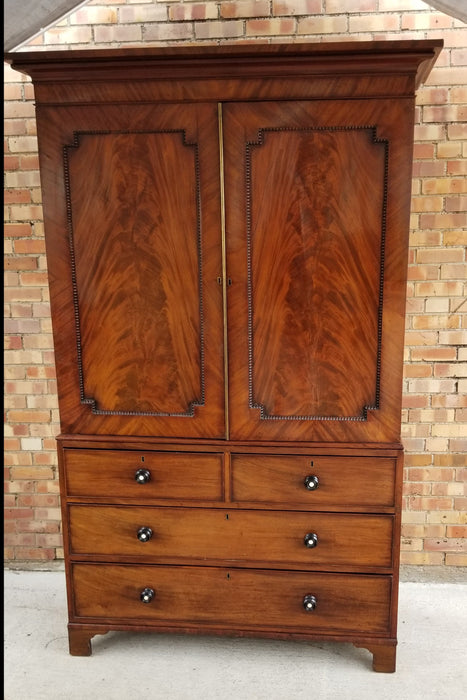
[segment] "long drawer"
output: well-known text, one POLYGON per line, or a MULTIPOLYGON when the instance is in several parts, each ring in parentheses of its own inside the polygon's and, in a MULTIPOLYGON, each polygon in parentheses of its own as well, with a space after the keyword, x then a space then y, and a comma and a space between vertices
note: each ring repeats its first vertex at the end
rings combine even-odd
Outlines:
POLYGON ((94 497, 183 500, 221 500, 223 495, 223 455, 219 453, 201 453, 149 451, 75 449, 64 449, 64 455, 67 495, 73 497, 94 497))
POLYGON ((70 505, 69 512, 70 554, 85 555, 138 557, 145 561, 153 559, 169 561, 184 560, 235 562, 263 562, 275 567, 325 567, 335 569, 341 567, 392 567, 392 546, 393 516, 387 515, 325 514, 317 513, 189 508, 157 508, 147 507, 70 505))
POLYGON ((200 567, 138 566, 91 564, 73 564, 72 571, 74 594, 74 620, 104 619, 109 623, 125 622, 186 627, 193 625, 205 625, 213 628, 227 626, 233 629, 255 630, 259 628, 310 633, 317 632, 339 633, 388 634, 390 621, 390 601, 392 580, 390 576, 376 576, 270 571, 200 567))
POLYGON ((394 505, 395 489, 395 458, 385 457, 327 456, 299 455, 256 455, 232 454, 232 500, 240 502, 259 502, 275 504, 293 504, 314 508, 331 507, 362 508, 370 506, 383 507, 390 507, 394 505))

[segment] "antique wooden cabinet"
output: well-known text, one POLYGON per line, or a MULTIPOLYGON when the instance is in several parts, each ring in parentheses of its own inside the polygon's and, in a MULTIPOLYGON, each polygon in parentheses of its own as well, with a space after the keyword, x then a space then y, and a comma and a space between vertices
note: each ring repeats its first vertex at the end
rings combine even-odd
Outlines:
POLYGON ((112 630, 149 630, 351 642, 372 651, 375 671, 395 670, 402 464, 400 425, 405 299, 415 88, 425 79, 442 45, 435 41, 136 49, 13 54, 7 59, 34 81, 61 422, 58 443, 68 592, 70 653, 91 654, 91 637, 112 630))

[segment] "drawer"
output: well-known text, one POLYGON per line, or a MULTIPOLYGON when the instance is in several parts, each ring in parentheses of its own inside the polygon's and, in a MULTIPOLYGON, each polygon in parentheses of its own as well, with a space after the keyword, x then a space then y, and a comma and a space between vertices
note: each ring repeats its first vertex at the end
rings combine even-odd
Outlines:
POLYGON ((64 454, 67 496, 122 498, 186 500, 208 500, 217 501, 223 499, 223 455, 215 453, 201 453, 110 450, 65 449, 64 454))
POLYGON ((162 561, 193 560, 232 564, 240 561, 243 565, 264 563, 275 568, 323 568, 335 570, 345 567, 391 567, 393 519, 390 515, 322 514, 316 513, 226 510, 187 508, 156 508, 146 507, 70 505, 69 512, 70 554, 75 555, 96 555, 102 557, 137 557, 144 561, 153 560, 162 561))
POLYGON ((264 629, 302 633, 325 632, 334 633, 389 634, 391 586, 391 576, 330 574, 195 567, 142 566, 87 564, 80 563, 72 565, 72 578, 74 589, 74 620, 79 621, 90 619, 151 625, 188 627, 198 625, 207 627, 252 630, 264 629), (315 609, 310 611, 305 610, 306 596, 315 596, 315 609), (143 591, 150 602, 141 602, 143 591))
POLYGON ((309 508, 334 507, 389 507, 394 505, 396 460, 394 458, 378 457, 282 455, 253 455, 233 454, 232 459, 232 500, 240 502, 265 502, 273 504, 292 504, 309 508))

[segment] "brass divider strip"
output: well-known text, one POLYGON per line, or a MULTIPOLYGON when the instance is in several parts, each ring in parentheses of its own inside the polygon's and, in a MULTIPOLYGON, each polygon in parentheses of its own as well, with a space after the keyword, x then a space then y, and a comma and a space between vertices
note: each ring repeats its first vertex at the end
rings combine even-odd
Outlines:
POLYGON ((222 103, 218 103, 218 124, 219 144, 220 166, 219 170, 220 176, 221 223, 221 243, 222 265, 222 284, 223 306, 223 330, 224 352, 224 393, 225 427, 226 439, 229 440, 229 398, 228 375, 228 347, 227 324, 227 275, 226 252, 225 201, 224 164, 223 137, 223 122, 222 103))

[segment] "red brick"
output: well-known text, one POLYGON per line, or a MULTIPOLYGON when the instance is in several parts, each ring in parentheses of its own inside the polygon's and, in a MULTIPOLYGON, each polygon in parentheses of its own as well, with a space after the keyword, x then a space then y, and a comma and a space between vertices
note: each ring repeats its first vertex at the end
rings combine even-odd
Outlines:
POLYGON ((464 178, 438 178, 436 179, 426 179, 422 181, 422 189, 423 193, 428 194, 439 193, 437 194, 450 193, 459 193, 467 191, 467 184, 464 178))
POLYGON ((32 229, 31 224, 23 223, 14 223, 5 225, 4 229, 4 233, 5 237, 27 237, 31 235, 32 229))
POLYGON ((52 561, 55 557, 55 552, 53 549, 35 548, 36 549, 28 548, 18 548, 15 559, 18 561, 52 561))
POLYGON ((20 165, 20 160, 18 156, 15 156, 5 155, 4 160, 4 170, 7 171, 17 171, 20 165))
POLYGON ((37 269, 37 257, 8 257, 8 256, 4 258, 4 265, 5 269, 16 270, 33 270, 37 269))
POLYGON ((436 162, 430 161, 414 161, 412 171, 413 177, 440 177, 446 174, 446 164, 440 161, 436 162))
POLYGON ((431 484, 422 482, 407 482, 403 484, 403 496, 412 496, 416 495, 423 496, 431 494, 431 484))
MULTIPOLYGON (((455 197, 451 196, 445 198, 445 208, 447 212, 467 212, 467 196, 461 196, 455 197)), ((467 224, 467 213, 465 222, 467 226, 467 224)))
POLYGON ((40 411, 36 410, 26 411, 28 410, 16 411, 12 410, 8 412, 8 420, 12 422, 22 423, 26 423, 47 422, 50 420, 50 411, 40 411))
MULTIPOLYGON (((321 0, 273 0, 272 7, 273 15, 277 16, 306 15, 321 14, 322 10, 322 4, 321 0)), ((260 16, 264 16, 270 14, 267 12, 262 12, 260 16)), ((328 8, 327 13, 333 12, 328 8)), ((267 1, 262 3, 267 6, 267 1)), ((243 3, 236 2, 236 5, 243 3)), ((244 3, 248 5, 252 3, 244 3)))
POLYGON ((12 189, 4 191, 4 204, 17 203, 29 203, 31 200, 31 194, 29 190, 12 189))
POLYGON ((426 408, 429 404, 429 397, 423 394, 419 395, 409 394, 404 394, 402 398, 402 404, 403 408, 426 408))
MULTIPOLYGON (((193 39, 193 28, 191 23, 178 22, 176 23, 156 23, 145 26, 144 31, 144 37, 145 41, 167 41, 189 39, 193 39)), ((209 36, 209 31, 207 28, 213 24, 219 24, 221 23, 208 22, 201 24, 200 22, 200 27, 204 27, 209 36)), ((216 34, 216 36, 222 36, 222 34, 216 34)), ((220 26, 218 31, 221 31, 220 26)))
POLYGON ((455 88, 450 92, 448 88, 442 87, 433 87, 422 85, 417 93, 417 103, 420 105, 439 105, 450 101, 455 102, 453 98, 453 92, 455 88))
POLYGON ((408 478, 412 481, 452 481, 454 474, 454 468, 439 468, 432 467, 420 468, 412 467, 408 469, 408 478))
POLYGON ((412 361, 429 361, 456 360, 456 349, 453 347, 419 347, 411 349, 411 357, 412 361))
POLYGON ((23 347, 22 342, 22 338, 19 336, 4 336, 4 348, 8 350, 20 349, 23 347))
POLYGON ((453 394, 449 395, 442 394, 440 395, 436 395, 432 397, 432 405, 435 407, 441 406, 450 408, 467 407, 467 396, 457 394, 453 394))
POLYGON ((14 241, 14 249, 17 254, 23 253, 28 254, 36 254, 45 253, 45 244, 44 240, 32 239, 22 239, 14 241))
POLYGON ((34 515, 34 511, 29 508, 6 508, 4 511, 4 515, 5 519, 9 520, 16 519, 32 519, 34 515))
POLYGON ((39 160, 38 155, 21 155, 21 170, 39 170, 39 160))
POLYGON ((282 35, 290 35, 295 33, 295 20, 291 18, 277 18, 273 19, 266 19, 250 20, 246 22, 246 36, 268 36, 277 34, 282 35))
MULTIPOLYGON (((199 20, 214 19, 218 19, 218 11, 217 4, 204 2, 194 2, 196 3, 182 4, 183 3, 170 5, 168 9, 169 13, 169 19, 175 21, 199 20)), ((238 2, 231 5, 234 9, 240 4, 238 2)), ((232 14, 231 16, 236 16, 232 14)))
MULTIPOLYGON (((408 280, 419 280, 438 279, 438 267, 434 265, 422 265, 418 263, 417 265, 410 265, 408 269, 408 280)), ((435 234, 438 236, 440 234, 435 234)))
POLYGON ((446 529, 446 536, 454 538, 467 538, 467 525, 449 525, 446 529))
POLYGON ((457 121, 467 121, 467 106, 459 105, 443 105, 441 106, 426 106, 423 110, 423 118, 424 122, 441 122, 441 123, 457 121))
POLYGON ((422 497, 414 496, 409 496, 409 507, 413 510, 425 510, 429 511, 434 510, 451 510, 453 505, 453 498, 443 498, 426 496, 422 497))
POLYGON ((447 161, 446 166, 446 171, 448 175, 467 175, 467 161, 447 161))
POLYGON ((413 154, 414 160, 423 159, 428 159, 433 160, 435 155, 435 148, 434 144, 422 143, 414 144, 414 149, 413 154))
POLYGON ((420 217, 420 226, 423 228, 432 228, 436 229, 455 228, 463 227, 467 225, 467 217, 465 213, 460 214, 452 213, 448 213, 444 214, 422 214, 420 217))

